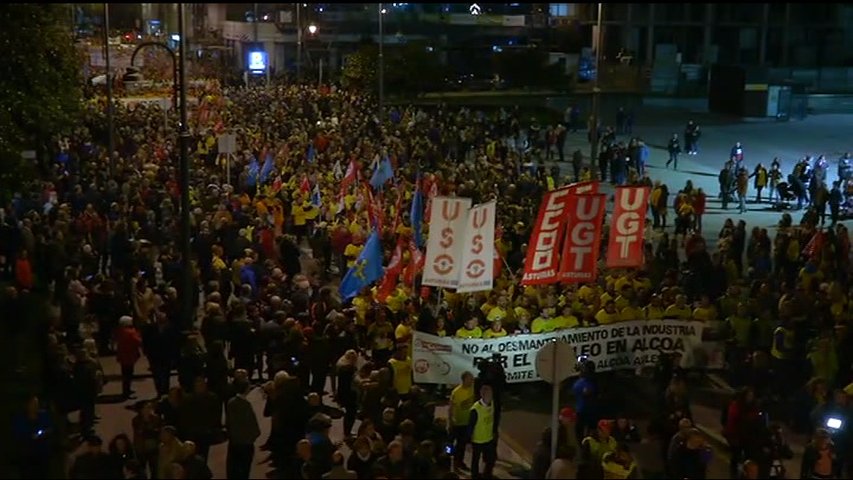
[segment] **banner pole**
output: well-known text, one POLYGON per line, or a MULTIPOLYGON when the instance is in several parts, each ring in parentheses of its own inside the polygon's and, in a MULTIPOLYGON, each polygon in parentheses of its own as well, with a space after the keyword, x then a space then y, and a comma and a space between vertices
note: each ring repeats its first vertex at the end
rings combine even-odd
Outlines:
POLYGON ((552 386, 552 404, 551 427, 551 442, 550 457, 552 465, 556 458, 557 450, 559 423, 558 414, 559 410, 560 382, 558 377, 556 377, 556 372, 558 372, 558 356, 555 352, 552 356, 552 372, 554 372, 555 377, 552 386))

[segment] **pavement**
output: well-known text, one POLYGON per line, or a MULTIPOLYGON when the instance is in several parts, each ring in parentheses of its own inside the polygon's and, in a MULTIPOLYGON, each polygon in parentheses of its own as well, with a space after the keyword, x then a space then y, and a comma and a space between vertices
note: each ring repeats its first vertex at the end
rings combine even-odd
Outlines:
MULTIPOLYGON (((120 369, 114 357, 102 357, 101 361, 105 375, 109 379, 96 407, 96 414, 102 418, 95 428, 97 434, 103 438, 105 443, 120 433, 124 433, 132 437, 132 420, 136 413, 135 407, 143 400, 153 399, 156 395, 152 379, 147 375, 148 365, 144 356, 136 365, 137 376, 132 386, 138 400, 122 401, 120 395, 121 390, 120 369)), ((513 446, 502 438, 498 445, 498 462, 495 472, 496 478, 503 479, 523 478, 521 473, 529 470, 528 461, 516 452, 513 446)), ((264 397, 261 388, 254 388, 247 397, 253 406, 261 427, 261 435, 256 442, 256 446, 261 446, 268 436, 270 429, 270 420, 263 416, 264 397)), ((208 464, 213 474, 213 479, 225 479, 227 443, 212 446, 209 455, 208 464)), ((268 454, 257 449, 251 472, 251 478, 267 479, 267 474, 272 470, 269 464, 264 462, 268 454)), ((344 441, 342 419, 334 419, 331 434, 333 442, 344 441)), ((436 415, 447 418, 447 406, 441 406, 436 409, 436 415)), ((329 398, 323 398, 326 405, 337 407, 329 398)), ((347 456, 350 450, 344 445, 340 448, 347 456)), ((68 416, 73 421, 77 422, 77 413, 68 416)), ((177 385, 177 377, 172 376, 172 385, 177 385)), ((331 391, 330 383, 326 391, 331 391)))

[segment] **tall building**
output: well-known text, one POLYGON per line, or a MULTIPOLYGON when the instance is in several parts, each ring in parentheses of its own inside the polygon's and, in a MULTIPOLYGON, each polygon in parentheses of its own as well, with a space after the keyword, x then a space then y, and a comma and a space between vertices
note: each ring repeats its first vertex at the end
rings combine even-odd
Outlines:
MULTIPOLYGON (((853 5, 838 3, 603 3, 604 55, 614 57, 620 49, 631 51, 635 60, 649 66, 656 61, 656 48, 660 45, 672 46, 664 51, 677 53, 680 63, 709 65, 714 63, 756 65, 771 67, 829 67, 853 65, 853 5)), ((553 4, 549 5, 550 24, 558 29, 574 29, 591 38, 597 18, 597 4, 553 4)))

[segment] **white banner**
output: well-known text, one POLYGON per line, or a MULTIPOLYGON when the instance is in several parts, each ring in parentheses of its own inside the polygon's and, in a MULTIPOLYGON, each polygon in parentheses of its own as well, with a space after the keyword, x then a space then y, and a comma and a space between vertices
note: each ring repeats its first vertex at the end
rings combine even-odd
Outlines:
POLYGON ((462 264, 462 249, 464 238, 464 232, 469 210, 472 202, 470 198, 444 197, 434 197, 430 214, 425 263, 421 285, 450 288, 454 288, 458 286, 462 264))
POLYGON ((489 359, 495 354, 500 356, 509 383, 530 382, 540 380, 535 367, 536 352, 552 339, 557 338, 573 346, 577 355, 586 357, 596 365, 596 371, 606 371, 619 369, 635 369, 657 365, 660 352, 678 352, 682 354, 681 366, 686 368, 699 367, 697 359, 707 358, 703 353, 702 336, 703 326, 702 322, 668 321, 642 321, 624 322, 603 326, 568 329, 544 334, 523 334, 494 339, 466 339, 436 336, 419 332, 414 333, 413 365, 415 381, 419 383, 458 384, 463 373, 467 371, 476 374, 479 361, 489 359))
POLYGON ((465 228, 460 275, 457 292, 466 292, 487 291, 492 289, 494 264, 496 202, 492 201, 487 203, 475 206, 469 210, 465 228))

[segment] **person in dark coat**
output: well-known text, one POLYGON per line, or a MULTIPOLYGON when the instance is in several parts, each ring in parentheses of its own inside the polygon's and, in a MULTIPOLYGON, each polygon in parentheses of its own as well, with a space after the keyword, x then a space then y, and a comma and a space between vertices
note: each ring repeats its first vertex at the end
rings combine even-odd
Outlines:
POLYGON ((145 326, 143 330, 143 351, 149 362, 157 395, 161 397, 169 394, 171 370, 174 363, 178 356, 180 338, 177 330, 169 321, 167 315, 157 315, 157 322, 145 326))
POLYGON ((344 435, 351 436, 358 409, 358 395, 354 383, 355 376, 357 372, 357 360, 358 358, 356 350, 348 350, 338 361, 336 366, 337 374, 337 389, 336 398, 337 402, 344 410, 344 435))
POLYGON ((223 406, 222 402, 216 394, 210 391, 207 382, 200 376, 195 379, 193 391, 184 401, 179 409, 184 428, 182 429, 187 439, 195 443, 198 454, 206 460, 211 446, 222 431, 221 421, 223 406))
POLYGON ((134 450, 133 445, 130 439, 127 435, 122 433, 113 438, 110 442, 108 449, 108 455, 110 474, 110 478, 123 478, 125 466, 131 461, 136 459, 136 454, 134 450))
POLYGON ((98 437, 93 435, 86 439, 86 450, 75 458, 69 471, 69 478, 73 480, 94 480, 115 478, 111 474, 111 463, 108 454, 102 450, 103 441, 98 437))
POLYGON ((288 277, 292 277, 302 272, 300 260, 301 253, 299 248, 292 237, 288 235, 285 235, 280 242, 280 256, 284 270, 288 277))
POLYGON ((198 445, 192 441, 188 441, 184 443, 185 455, 184 459, 181 463, 187 480, 209 480, 214 477, 207 463, 207 459, 197 452, 198 445))

